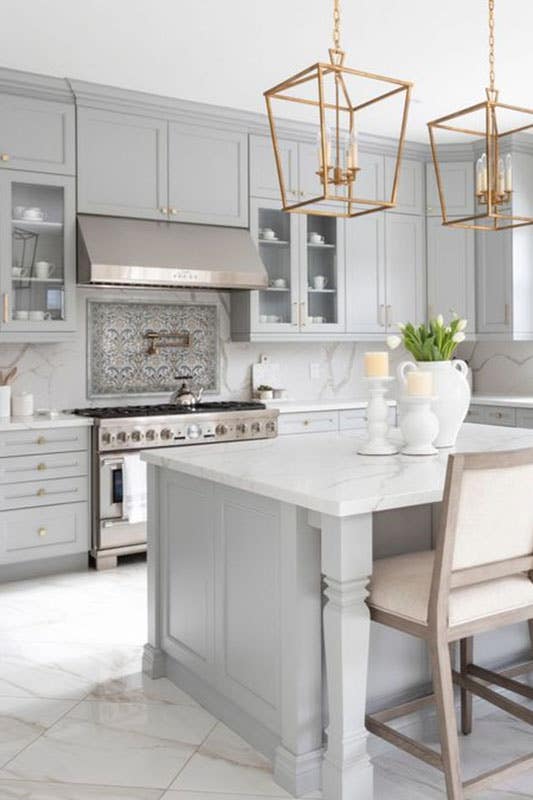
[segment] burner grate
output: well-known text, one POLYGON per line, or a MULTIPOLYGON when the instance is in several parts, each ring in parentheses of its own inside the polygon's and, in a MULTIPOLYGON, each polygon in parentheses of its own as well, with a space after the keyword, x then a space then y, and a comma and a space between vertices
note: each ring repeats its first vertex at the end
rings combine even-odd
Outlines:
POLYGON ((73 409, 71 413, 81 416, 98 419, 148 417, 153 416, 178 415, 234 411, 262 410, 267 407, 263 404, 258 402, 222 401, 214 401, 212 402, 204 402, 194 406, 178 406, 174 404, 142 405, 135 406, 95 407, 73 409))

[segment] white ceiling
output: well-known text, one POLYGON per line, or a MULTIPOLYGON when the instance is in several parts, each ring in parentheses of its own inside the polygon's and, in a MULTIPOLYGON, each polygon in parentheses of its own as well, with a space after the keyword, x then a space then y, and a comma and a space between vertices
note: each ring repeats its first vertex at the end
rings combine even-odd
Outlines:
MULTIPOLYGON (((7 67, 70 77, 254 111, 264 111, 262 91, 313 62, 326 59, 331 36, 331 0, 45 0, 1 0, 0 64, 7 67)), ((350 66, 414 81, 416 103, 412 106, 407 138, 425 141, 427 120, 483 99, 487 79, 487 0, 341 0, 343 19, 342 43, 350 66)), ((533 30, 533 0, 496 0, 497 26, 497 81, 505 101, 533 107, 531 34, 533 30)), ((388 118, 379 119, 380 134, 392 133, 388 118)))

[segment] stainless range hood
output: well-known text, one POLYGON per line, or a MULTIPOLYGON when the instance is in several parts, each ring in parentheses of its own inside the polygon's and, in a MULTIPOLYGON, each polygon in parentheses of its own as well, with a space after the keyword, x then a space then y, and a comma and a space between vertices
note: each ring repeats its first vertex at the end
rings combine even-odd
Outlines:
POLYGON ((78 284, 101 285, 234 289, 258 289, 268 286, 267 273, 249 232, 244 229, 191 224, 150 221, 80 214, 78 218, 78 284))

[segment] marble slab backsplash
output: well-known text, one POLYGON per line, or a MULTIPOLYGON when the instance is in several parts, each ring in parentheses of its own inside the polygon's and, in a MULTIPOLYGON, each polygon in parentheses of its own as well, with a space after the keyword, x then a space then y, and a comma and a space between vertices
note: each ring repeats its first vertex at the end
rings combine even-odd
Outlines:
MULTIPOLYGON (((14 385, 14 392, 29 391, 34 394, 36 407, 67 409, 91 404, 106 405, 110 399, 89 399, 87 379, 87 322, 86 318, 87 300, 108 300, 195 303, 213 302, 219 306, 219 393, 210 398, 241 399, 250 397, 251 367, 265 353, 281 365, 285 386, 291 397, 298 400, 359 399, 365 395, 362 380, 364 351, 383 347, 378 343, 307 342, 254 344, 231 342, 229 338, 229 297, 227 293, 208 292, 160 291, 78 289, 78 332, 72 339, 65 343, 44 345, 0 345, 0 371, 17 364, 19 373, 14 385), (319 379, 311 379, 309 367, 311 363, 319 365, 319 379)), ((459 355, 468 360, 473 369, 475 391, 479 393, 522 394, 533 395, 533 343, 482 343, 462 345, 459 355)), ((143 402, 143 396, 114 396, 112 403, 143 402)), ((147 394, 144 402, 166 401, 169 395, 165 392, 159 396, 147 394)), ((390 355, 392 368, 407 355, 403 352, 396 351, 390 355)))

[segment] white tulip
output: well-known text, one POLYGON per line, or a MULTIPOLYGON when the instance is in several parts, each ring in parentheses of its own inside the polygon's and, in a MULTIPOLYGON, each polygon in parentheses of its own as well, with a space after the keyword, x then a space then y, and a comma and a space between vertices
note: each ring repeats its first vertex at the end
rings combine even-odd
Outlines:
POLYGON ((466 329, 468 322, 466 319, 460 319, 458 324, 457 329, 459 331, 463 331, 466 329))
POLYGON ((458 331, 453 335, 452 340, 455 343, 460 343, 466 339, 464 332, 458 331))
POLYGON ((448 326, 445 329, 445 333, 449 334, 450 332, 451 334, 451 328, 452 327, 448 326))
POLYGON ((443 315, 441 314, 439 314, 436 318, 435 322, 439 327, 443 327, 444 323, 443 315))
POLYGON ((393 350, 400 346, 400 345, 402 341, 400 337, 395 335, 391 335, 387 337, 387 344, 390 349, 393 350))
POLYGON ((401 323, 397 323, 397 326, 400 331, 403 332, 405 328, 405 324, 401 323))

